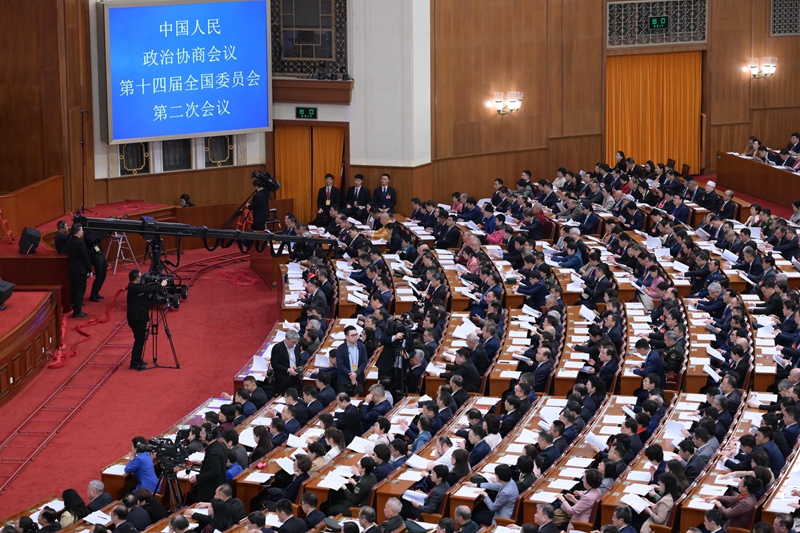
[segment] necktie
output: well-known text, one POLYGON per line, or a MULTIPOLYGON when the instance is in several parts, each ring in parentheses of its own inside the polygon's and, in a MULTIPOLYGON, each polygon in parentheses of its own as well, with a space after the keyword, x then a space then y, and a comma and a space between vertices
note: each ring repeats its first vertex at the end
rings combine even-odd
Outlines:
POLYGON ((326 195, 329 200, 330 197, 330 188, 326 188, 326 195))
POLYGON ((385 195, 386 191, 386 187, 383 187, 382 193, 383 192, 385 195))
POLYGON ((355 191, 355 197, 358 198, 359 193, 360 189, 361 188, 356 188, 355 191))

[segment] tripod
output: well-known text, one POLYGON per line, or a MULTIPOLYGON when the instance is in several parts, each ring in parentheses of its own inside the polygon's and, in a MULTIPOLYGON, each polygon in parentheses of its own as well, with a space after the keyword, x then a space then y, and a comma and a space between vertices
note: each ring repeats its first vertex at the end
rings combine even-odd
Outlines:
POLYGON ((184 500, 177 475, 175 471, 176 465, 169 461, 161 462, 162 471, 156 487, 164 487, 165 493, 168 493, 170 498, 170 512, 176 512, 183 507, 183 500, 184 500), (162 485, 165 481, 167 486, 162 485))
POLYGON ((180 369, 180 367, 170 329, 167 321, 165 308, 159 303, 157 295, 153 295, 150 305, 150 326, 146 332, 145 341, 146 344, 148 336, 152 336, 152 345, 153 367, 146 369, 157 368, 165 368, 180 369), (169 342, 174 361, 174 366, 166 365, 160 365, 158 362, 158 346, 159 322, 163 322, 166 335, 169 342))
POLYGON ((256 191, 253 191, 245 200, 234 212, 230 218, 221 226, 223 230, 224 229, 231 228, 237 219, 242 213, 246 206, 251 200, 255 194, 256 191))

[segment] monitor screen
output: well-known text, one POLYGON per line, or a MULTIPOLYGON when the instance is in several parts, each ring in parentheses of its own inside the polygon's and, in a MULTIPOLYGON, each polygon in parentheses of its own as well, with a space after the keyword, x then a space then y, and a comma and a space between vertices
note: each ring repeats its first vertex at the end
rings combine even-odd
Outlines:
POLYGON ((105 36, 100 65, 105 67, 105 96, 108 143, 115 144, 136 141, 198 137, 211 135, 266 131, 271 128, 271 67, 269 51, 269 12, 266 0, 250 0, 173 2, 163 1, 153 3, 117 1, 102 4, 105 36))

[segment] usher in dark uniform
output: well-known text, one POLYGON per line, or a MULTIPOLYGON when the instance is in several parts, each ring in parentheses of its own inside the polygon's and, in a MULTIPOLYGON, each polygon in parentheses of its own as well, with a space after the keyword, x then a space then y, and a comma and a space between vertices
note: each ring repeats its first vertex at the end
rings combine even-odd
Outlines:
POLYGON ((98 238, 90 231, 84 229, 84 239, 88 250, 90 261, 95 271, 95 279, 92 285, 90 301, 98 301, 103 298, 99 293, 105 281, 108 268, 108 262, 102 250, 102 240, 98 238))
POLYGON ((150 301, 150 294, 158 291, 160 287, 160 283, 152 283, 142 284, 139 277, 139 281, 131 281, 128 286, 127 303, 127 318, 128 324, 132 331, 134 336, 134 342, 130 365, 130 369, 143 369, 147 365, 142 361, 142 356, 149 319, 150 301))
POLYGON ((73 316, 78 317, 86 316, 81 313, 87 282, 87 277, 90 272, 92 267, 89 256, 87 247, 83 240, 76 233, 69 237, 66 248, 68 271, 70 282, 70 290, 73 313, 73 316))

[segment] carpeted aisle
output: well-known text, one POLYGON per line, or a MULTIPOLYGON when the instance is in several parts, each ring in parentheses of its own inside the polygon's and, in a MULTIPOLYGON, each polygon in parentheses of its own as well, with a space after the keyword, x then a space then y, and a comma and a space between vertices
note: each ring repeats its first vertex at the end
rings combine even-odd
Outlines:
MULTIPOLYGON (((231 282, 231 270, 247 270, 247 261, 206 272, 195 284, 179 310, 170 312, 168 318, 181 369, 157 369, 138 373, 121 366, 105 385, 0 497, 0 515, 5 516, 72 486, 82 495, 90 479, 99 479, 101 469, 129 451, 131 438, 136 435, 151 436, 164 430, 210 395, 231 390, 233 377, 262 342, 279 316, 280 310, 276 294, 260 281, 253 285, 236 285, 231 282)), ((34 383, 0 410, 0 439, 4 439, 21 422, 93 352, 125 317, 125 293, 120 297, 108 323, 89 328, 93 338, 79 346, 77 355, 62 370, 43 369, 34 383)), ((108 298, 100 303, 90 303, 85 310, 93 318, 103 315, 116 289, 127 285, 128 270, 121 270, 114 276, 109 275, 102 293, 108 298)), ((173 360, 165 334, 162 329, 159 356, 159 363, 171 364, 173 360)), ((198 250, 186 253, 181 260, 188 262, 209 256, 208 251, 198 250)), ((74 328, 75 320, 68 320, 67 342, 71 344, 79 337, 74 328)), ((148 344, 144 359, 150 361, 150 348, 148 344)), ((127 339, 130 331, 126 327, 124 333, 127 339)))

